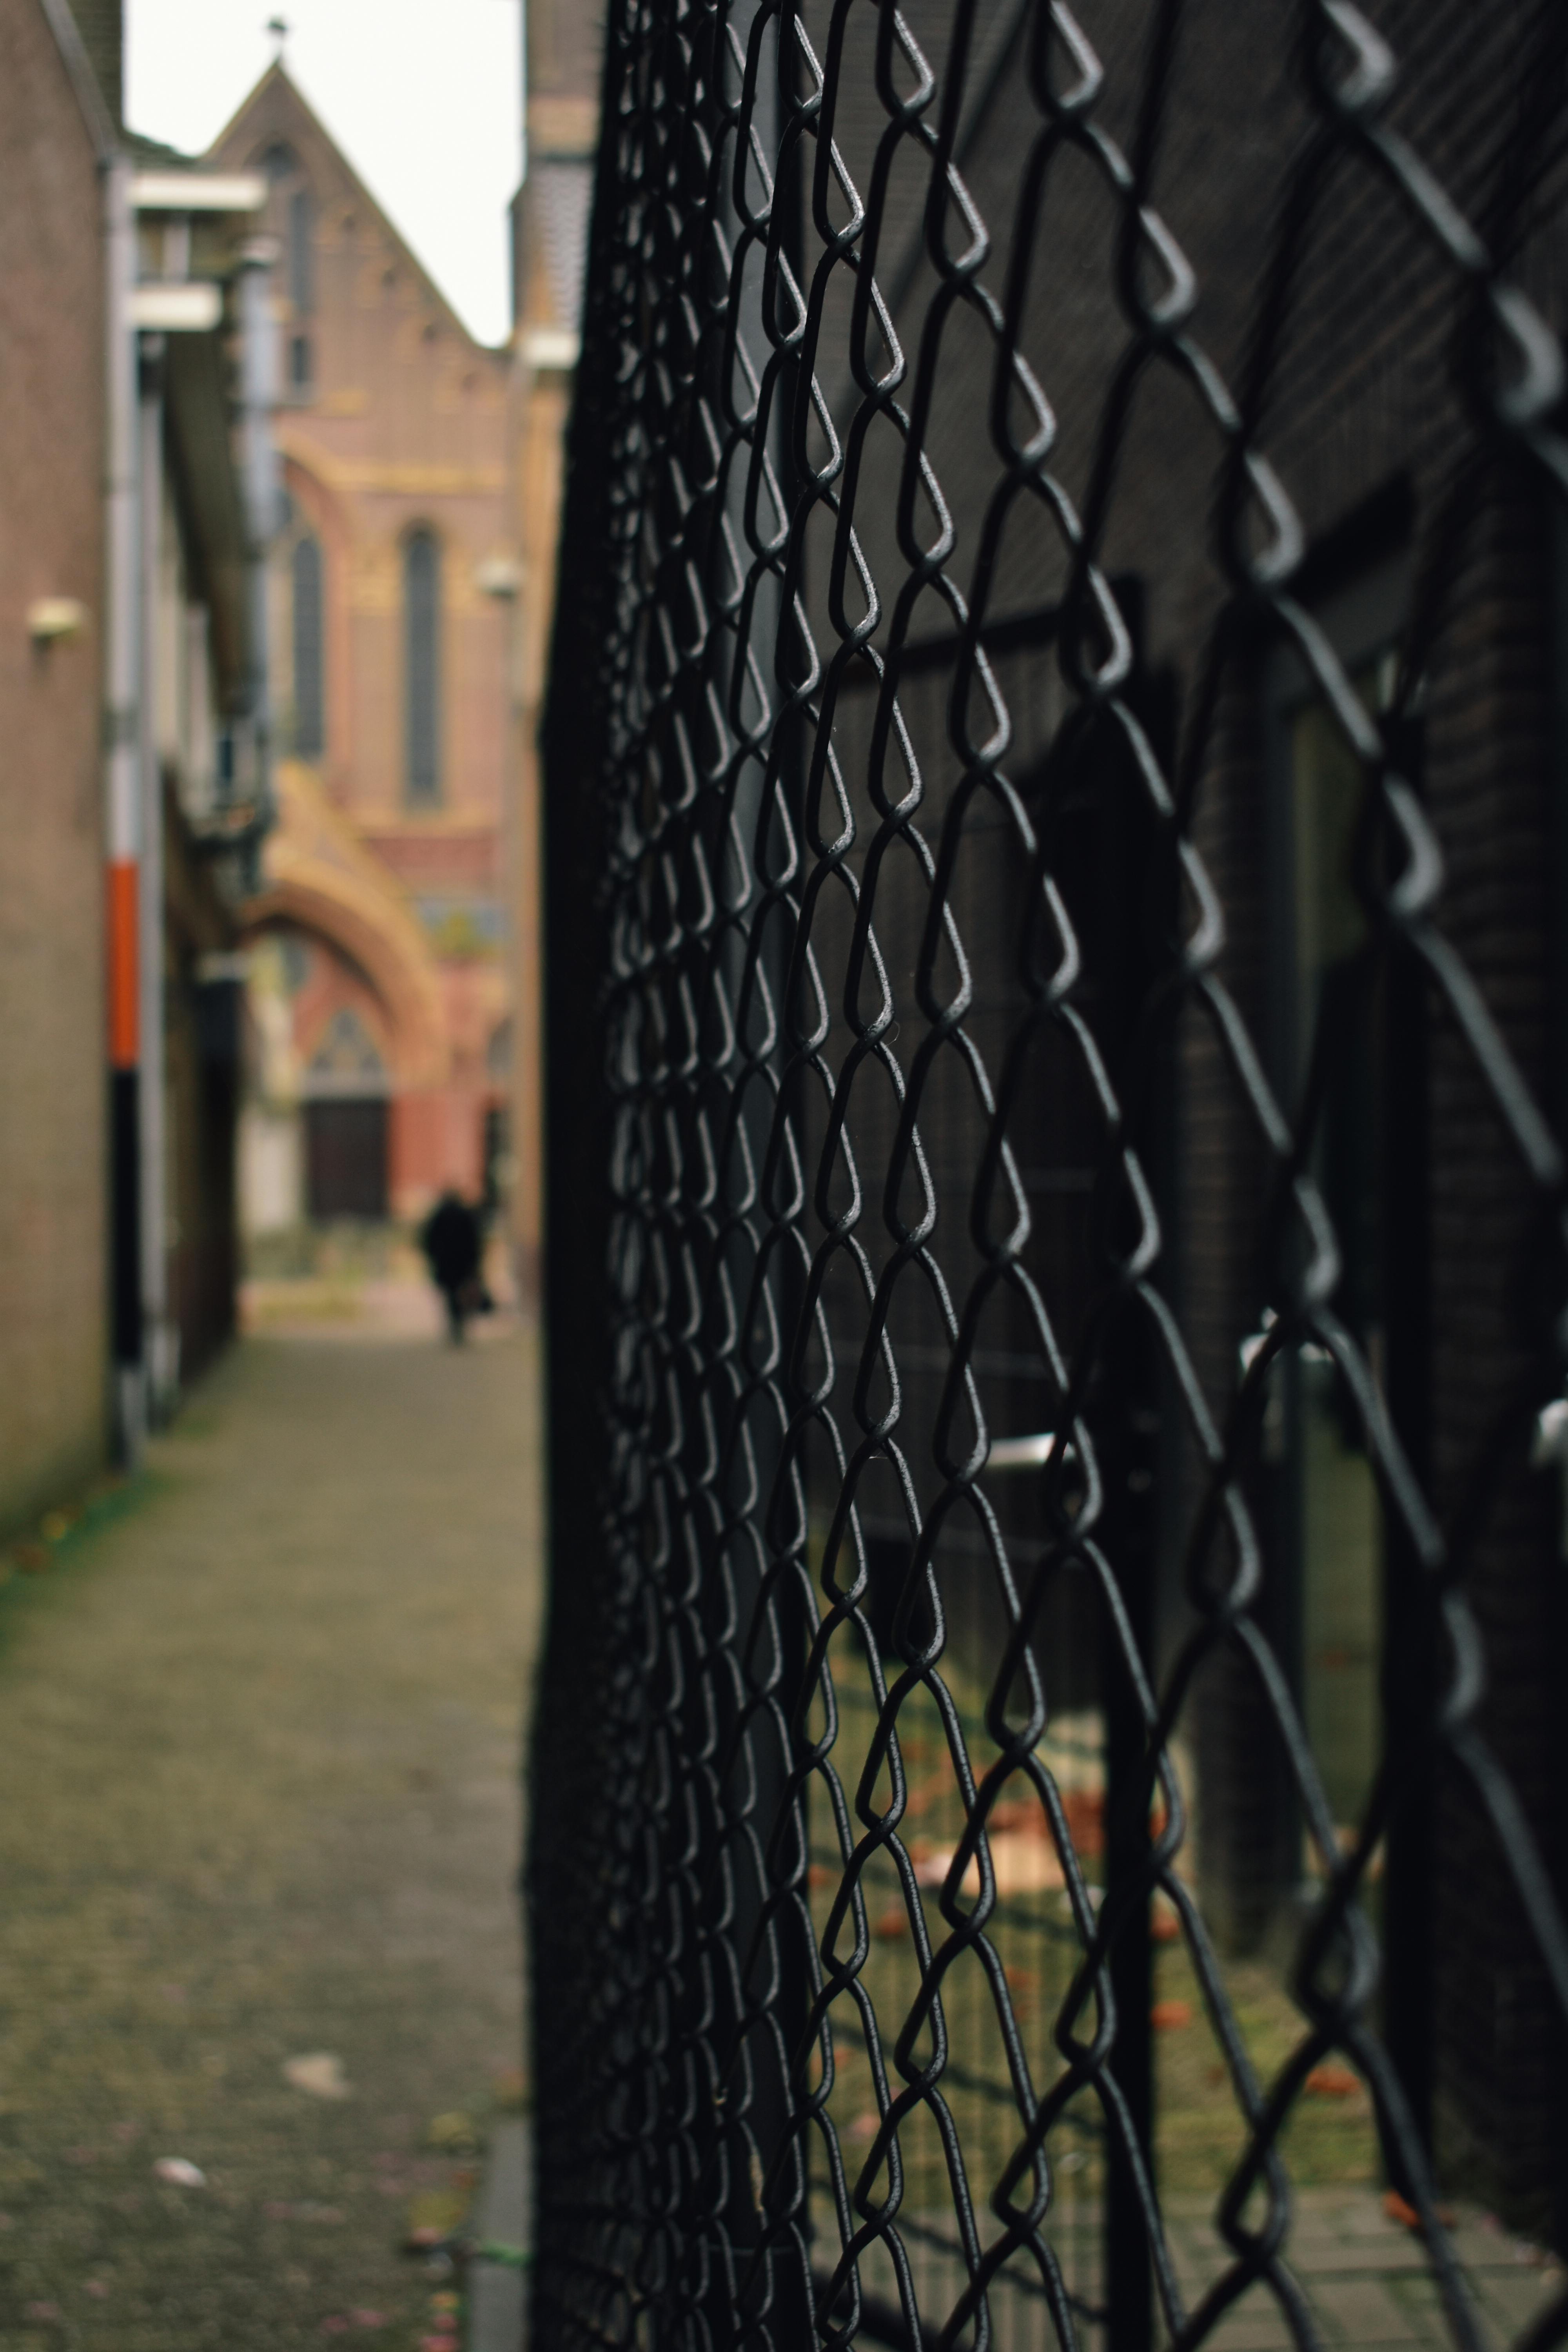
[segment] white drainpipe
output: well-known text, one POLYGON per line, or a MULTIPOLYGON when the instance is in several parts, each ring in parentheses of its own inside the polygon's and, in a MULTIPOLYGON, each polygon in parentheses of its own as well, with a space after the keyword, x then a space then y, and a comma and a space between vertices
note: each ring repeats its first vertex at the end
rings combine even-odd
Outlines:
POLYGON ((254 766, 253 791, 258 822, 248 854, 254 865, 249 887, 258 886, 260 835, 275 818, 268 633, 268 552, 279 521, 279 470, 272 422, 277 398, 277 331, 271 308, 269 274, 278 251, 275 239, 258 236, 242 249, 239 285, 241 336, 241 447, 247 527, 247 589, 250 627, 250 677, 247 700, 254 766))

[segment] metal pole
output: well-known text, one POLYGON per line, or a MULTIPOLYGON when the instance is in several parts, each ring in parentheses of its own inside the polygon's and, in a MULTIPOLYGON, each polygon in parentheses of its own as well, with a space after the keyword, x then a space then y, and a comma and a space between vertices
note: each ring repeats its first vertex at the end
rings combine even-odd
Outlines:
POLYGON ((163 873, 163 783, 158 733, 158 664, 160 659, 163 408, 163 339, 156 334, 140 337, 139 390, 141 672, 138 743, 142 806, 139 903, 141 948, 138 987, 142 1051, 139 1152, 142 1297, 147 1416, 153 1427, 169 1418, 178 1387, 177 1342, 169 1316, 166 1076, 164 1064, 163 873))
POLYGON ((105 689, 108 1033, 110 1067, 111 1326, 117 1441, 123 1462, 135 1468, 142 1456, 146 1422, 142 1351, 139 1139, 140 1116, 139 865, 141 845, 138 714, 136 352, 129 312, 135 267, 130 159, 117 154, 105 171, 107 425, 105 516, 107 595, 105 689))

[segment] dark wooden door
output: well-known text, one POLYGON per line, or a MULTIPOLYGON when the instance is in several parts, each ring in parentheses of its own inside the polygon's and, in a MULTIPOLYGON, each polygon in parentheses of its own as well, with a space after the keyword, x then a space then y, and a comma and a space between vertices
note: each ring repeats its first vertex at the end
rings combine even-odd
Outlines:
POLYGON ((387 1101, 382 1097, 312 1099, 305 1105, 308 1211, 312 1221, 350 1218, 379 1220, 387 1216, 387 1101))

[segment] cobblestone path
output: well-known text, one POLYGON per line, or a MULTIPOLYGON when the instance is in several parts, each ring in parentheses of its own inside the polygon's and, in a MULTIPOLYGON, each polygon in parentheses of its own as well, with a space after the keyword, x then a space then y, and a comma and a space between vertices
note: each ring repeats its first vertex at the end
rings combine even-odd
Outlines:
POLYGON ((450 2187, 461 2158, 430 2142, 432 2119, 462 2110, 480 2124, 521 2042, 515 1905, 520 1727, 536 1636, 538 1563, 532 1345, 513 1328, 459 1352, 423 1338, 272 1337, 246 1343, 195 1392, 137 1492, 49 1549, 49 1566, 0 1591, 0 2348, 12 2352, 276 2352, 332 2337, 403 2351, 427 2324, 431 2282, 399 2249, 410 2198, 450 2187), (159 2177, 169 2158, 198 2168, 201 2186, 159 2177))

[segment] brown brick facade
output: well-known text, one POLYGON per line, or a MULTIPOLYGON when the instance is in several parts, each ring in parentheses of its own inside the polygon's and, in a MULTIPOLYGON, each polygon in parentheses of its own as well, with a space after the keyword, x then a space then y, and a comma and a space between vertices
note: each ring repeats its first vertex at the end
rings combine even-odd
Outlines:
MULTIPOLYGON (((292 939, 290 971, 315 957, 314 982, 293 997, 293 1086, 329 1084, 316 1068, 335 1018, 352 1013, 384 1068, 388 1107, 384 1189, 394 1216, 418 1216, 447 1184, 477 1198, 487 1181, 512 993, 505 950, 514 795, 508 725, 515 580, 507 512, 509 357, 473 341, 280 68, 275 67, 257 87, 206 159, 216 170, 266 170, 273 184, 264 225, 279 244, 273 284, 283 386, 276 423, 288 507, 272 558, 269 618, 281 821, 265 853, 261 892, 247 912, 255 933, 292 939), (418 540, 435 549, 434 790, 425 791, 409 769, 409 549, 418 540), (313 682, 299 675, 297 553, 303 541, 315 548, 321 620, 313 682)), ((254 1118, 280 1131, 299 1117, 295 1098, 253 1104, 254 1118)), ((311 1212, 307 1190, 265 1214, 286 1224, 311 1212)))
POLYGON ((0 798, 5 847, 0 879, 0 1527, 12 1527, 95 1470, 105 1447, 106 1174, 100 688, 102 660, 103 287, 98 169, 84 117, 42 7, 25 0, 0 17, 0 203, 11 226, 0 274, 0 439, 6 483, 0 507, 0 798), (86 609, 80 634, 42 647, 29 636, 28 607, 41 598, 73 597, 86 609))
MULTIPOLYGON (((1420 787, 1447 866, 1439 918, 1536 1098, 1562 1114, 1562 746, 1550 669, 1563 591, 1540 488, 1481 446, 1451 365, 1464 289, 1410 211, 1363 156, 1334 155, 1300 257, 1261 436, 1305 530, 1300 600, 1324 614, 1402 558, 1408 577, 1388 634, 1405 635, 1433 551, 1448 584, 1423 633, 1420 787)), ((1390 1229, 1418 1217, 1429 1349, 1392 1377, 1393 1409, 1428 1486, 1484 1638, 1489 1687, 1479 1717, 1560 1879, 1564 1850, 1561 1494, 1552 1475, 1530 1472, 1521 1383, 1539 1375, 1542 1307, 1560 1269, 1531 1186, 1451 1018, 1417 988, 1420 1079, 1397 1113, 1423 1125, 1382 1145, 1390 1167, 1430 1169, 1425 1205, 1391 1178, 1380 1213, 1390 1229)), ((1193 791, 1192 835, 1225 913, 1218 972, 1272 1067, 1280 931, 1269 637, 1239 613, 1212 681, 1202 667, 1227 589, 1213 551, 1224 446, 1173 365, 1155 361, 1130 396, 1097 554, 1108 575, 1140 582, 1144 664, 1174 688, 1187 744, 1206 682, 1215 696, 1193 791)), ((1414 1963, 1387 1996, 1430 2003, 1437 2150, 1449 2178, 1545 2234, 1563 2228, 1552 2197, 1560 2062, 1543 1978, 1489 1826, 1455 1773, 1416 1795, 1431 1907, 1414 1963)), ((1308 132, 1294 13, 1277 0, 1251 8, 1244 41, 1233 11, 1207 0, 1185 11, 1152 198, 1196 273, 1195 339, 1237 388, 1287 169, 1308 132)), ((1042 184, 1037 219, 1019 215, 1039 121, 1020 52, 993 83, 963 173, 994 240, 987 280, 1000 289, 1019 220, 1036 245, 1021 341, 1055 417, 1052 473, 1085 513, 1115 371, 1131 339, 1116 291, 1118 216, 1099 174, 1065 142, 1042 184)), ((1208 1015, 1189 992, 1177 1034, 1163 1288, 1179 1314, 1211 1412, 1222 1425, 1237 1389, 1243 1345, 1289 1292, 1290 1245, 1276 1222, 1257 1121, 1208 1015)), ((1236 1647, 1210 1657, 1180 1727, 1194 1762, 1196 1874, 1209 1927, 1232 1949, 1283 1948, 1303 1870, 1300 1828, 1272 1704, 1236 1647)), ((1522 12, 1396 5, 1378 10, 1379 29, 1407 64, 1389 116, 1447 188, 1484 223, 1516 123, 1522 12)), ((924 441, 958 531, 950 573, 967 592, 999 462, 984 412, 994 347, 958 303, 948 312, 924 441)), ((1303 1670, 1296 1472, 1264 1443, 1248 1495, 1264 1548, 1256 1621, 1298 1684, 1303 1670)), ((989 596, 992 614, 1049 615, 1068 583, 1066 547, 1038 505, 1014 506, 989 596)), ((1199 1486, 1196 1454, 1173 1435, 1166 1456, 1161 1653, 1168 1660, 1195 1621, 1180 1595, 1183 1538, 1199 1486)), ((1568 258, 1559 163, 1531 194, 1518 272, 1561 331, 1568 258)), ((874 575, 902 580, 891 522, 903 443, 879 423, 866 440, 856 522, 874 575)), ((1091 28, 1107 81, 1095 119, 1131 146, 1146 13, 1114 5, 1091 28)), ((934 850, 961 772, 948 719, 912 680, 900 694, 922 766, 921 829, 934 850)), ((868 187, 887 117, 872 86, 868 19, 847 36, 868 46, 843 71, 835 135, 858 185, 868 187)), ((935 281, 893 173, 878 276, 910 289, 896 321, 920 320, 935 281)), ((1055 724, 1049 691, 1007 669, 1008 774, 1027 792, 1055 724)), ((930 1486, 941 1352, 923 1385, 914 1328, 895 1332, 914 1480, 930 1486)), ((1099 1147, 1096 1114, 1041 1060, 1037 1131, 1087 1163, 1099 1147)), ((955 1223, 969 1192, 955 1126, 974 1115, 933 1083, 925 1140, 955 1223)), ((896 892, 879 880, 879 936, 901 1020, 908 1018, 922 890, 901 928, 896 892)), ((987 1002, 1016 1005, 1007 952, 967 931, 978 1035, 987 1002)), ((1041 1203, 1038 1276, 1069 1340, 1081 1303, 1049 1255, 1062 1213, 1041 1203)), ((835 717, 861 845, 883 815, 858 797, 867 741, 842 701, 835 717)), ((830 520, 819 508, 807 576, 819 651, 837 643, 824 595, 830 520)), ((849 1124, 865 1168, 883 1166, 893 1129, 860 1087, 849 1124)), ((846 932, 817 919, 828 996, 847 1006, 846 932)), ((914 34, 941 57, 948 11, 911 7, 914 34)), ((1082 1679, 1058 1640, 1041 1643, 1070 1705, 1082 1679)), ((915 609, 911 640, 953 628, 934 594, 915 609)), ((1216 1590, 1236 1568, 1222 1537, 1205 1572, 1216 1590)), ((1090 958, 1081 1003, 1092 1026, 1102 983, 1090 958)), ((864 1314, 844 1320, 845 1362, 856 1362, 864 1314)), ((963 1239, 949 1232, 943 1261, 969 1276, 963 1239)), ((901 401, 912 402, 921 352, 910 348, 901 401)), ((889 750, 888 799, 909 787, 889 750)), ((1370 987, 1360 1020, 1384 1020, 1370 987)))

